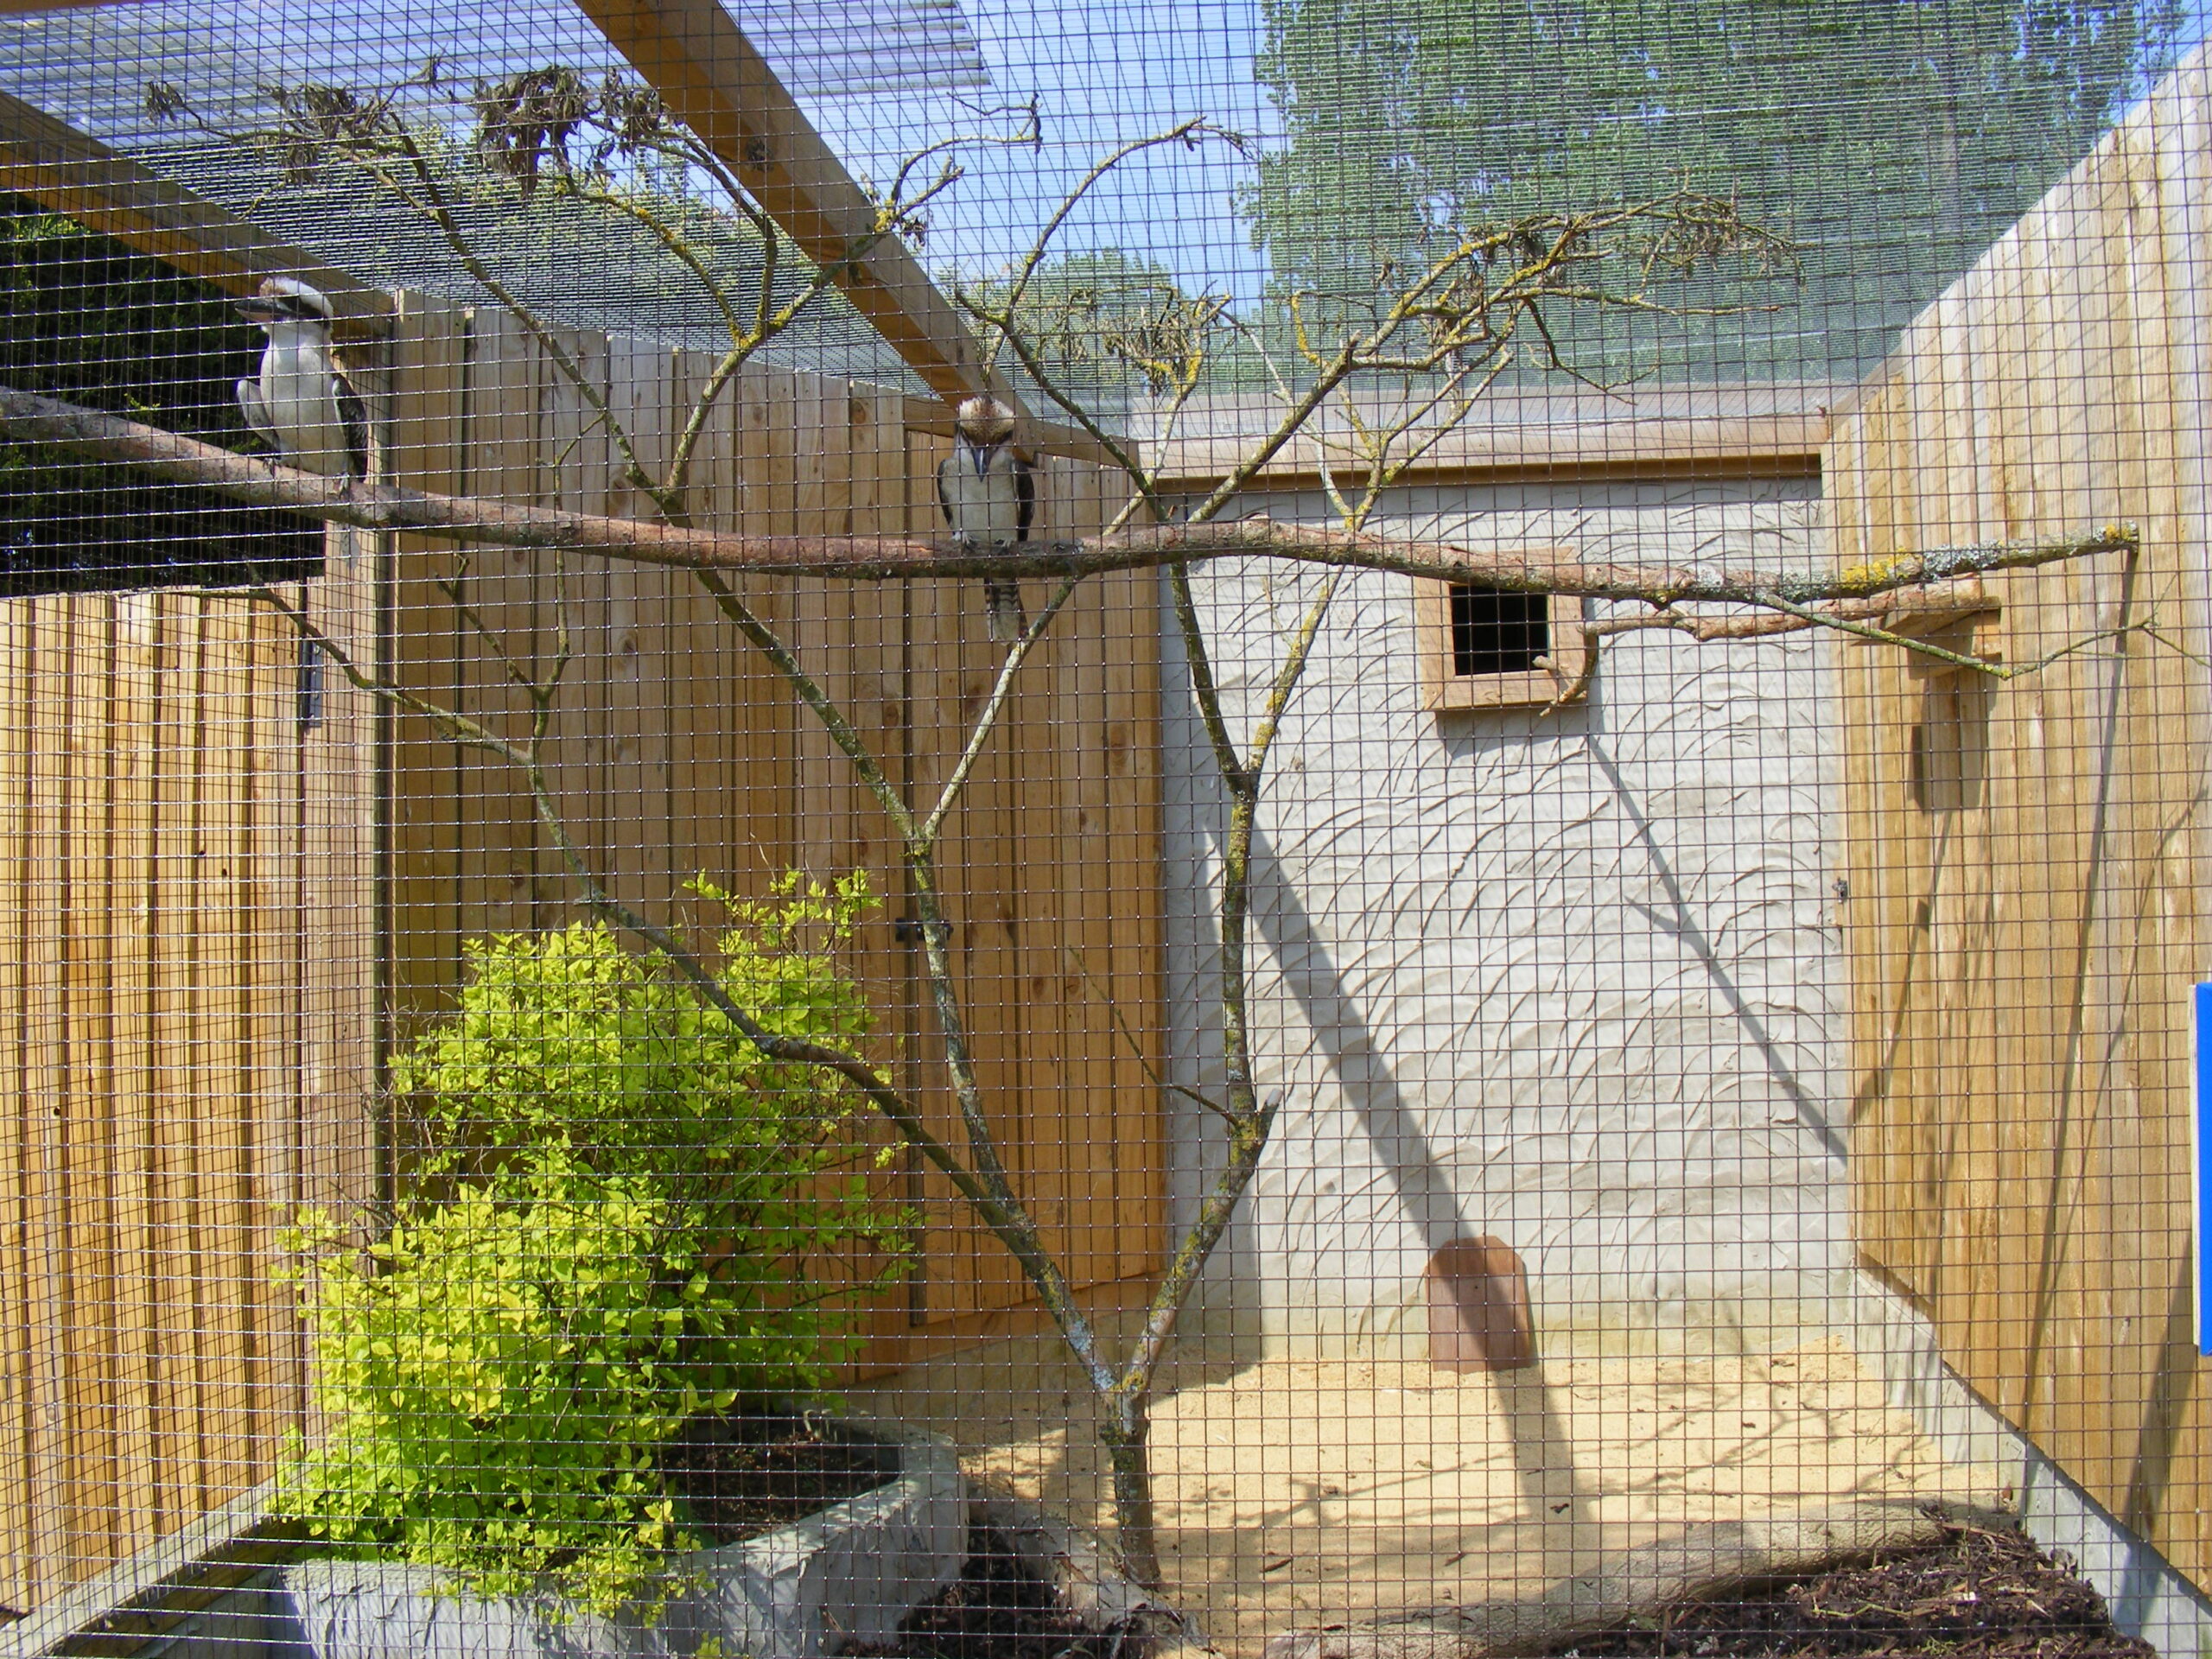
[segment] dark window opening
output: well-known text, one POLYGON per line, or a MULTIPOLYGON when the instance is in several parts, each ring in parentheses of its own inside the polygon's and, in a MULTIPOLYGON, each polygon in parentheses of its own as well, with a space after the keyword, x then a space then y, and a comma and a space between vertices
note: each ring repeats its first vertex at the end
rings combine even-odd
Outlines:
POLYGON ((1453 584, 1449 594, 1452 673, 1459 677, 1530 672, 1549 651, 1548 599, 1546 595, 1511 592, 1466 584, 1453 584))
MULTIPOLYGON (((0 382, 238 449, 257 450, 235 402, 233 382, 255 372, 263 334, 235 313, 223 291, 20 197, 0 193, 0 382)), ((66 459, 48 449, 0 442, 0 598, 60 592, 298 581, 321 575, 323 543, 321 524, 294 512, 240 505, 209 491, 158 483, 114 467, 66 459)))

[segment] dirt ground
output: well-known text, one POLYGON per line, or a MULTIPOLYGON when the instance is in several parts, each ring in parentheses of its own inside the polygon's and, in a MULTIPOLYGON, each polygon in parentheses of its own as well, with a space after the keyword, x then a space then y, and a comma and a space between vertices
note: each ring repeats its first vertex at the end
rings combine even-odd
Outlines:
MULTIPOLYGON (((1650 1541, 1683 1523, 1848 1496, 1995 1496, 1994 1474, 1944 1465, 1840 1339, 1778 1353, 1732 1358, 1567 1358, 1510 1373, 1460 1375, 1388 1362, 1276 1360, 1177 1376, 1154 1411, 1154 1464, 1167 1589, 1226 1652, 1255 1656, 1267 1635, 1294 1626, 1357 1620, 1389 1610, 1518 1594, 1586 1567, 1599 1554, 1650 1541)), ((847 1394, 855 1408, 928 1426, 956 1440, 969 1473, 1006 1485, 1092 1529, 1103 1522, 1101 1465, 1085 1391, 1049 1339, 1037 1337, 948 1355, 847 1394)))

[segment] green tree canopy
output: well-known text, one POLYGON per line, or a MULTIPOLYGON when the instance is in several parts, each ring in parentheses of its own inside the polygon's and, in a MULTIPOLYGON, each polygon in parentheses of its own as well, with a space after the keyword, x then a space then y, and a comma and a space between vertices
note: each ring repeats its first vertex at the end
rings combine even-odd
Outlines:
POLYGON ((1376 271, 1461 226, 1691 187, 1739 198, 1745 215, 1804 243, 1802 303, 1751 315, 1582 329, 1578 355, 1593 368, 1649 356, 1656 333, 1669 373, 1847 372, 1881 356, 1896 327, 1968 264, 2092 144, 2120 103, 2171 59, 2180 10, 2171 0, 1265 0, 1267 34, 1258 72, 1281 115, 1285 140, 1264 156, 1244 206, 1280 288, 1355 299, 1376 289, 1376 271))

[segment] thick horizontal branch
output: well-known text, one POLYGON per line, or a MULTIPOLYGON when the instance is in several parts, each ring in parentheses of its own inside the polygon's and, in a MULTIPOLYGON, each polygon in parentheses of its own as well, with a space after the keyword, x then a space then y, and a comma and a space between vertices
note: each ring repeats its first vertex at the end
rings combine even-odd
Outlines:
MULTIPOLYGON (((1866 597, 1829 600, 1808 614, 1775 612, 1719 613, 1662 611, 1622 613, 1587 626, 1601 638, 1657 629, 1680 632, 1701 643, 1770 638, 1841 623, 1863 623, 1886 629, 1899 629, 1906 618, 1924 622, 1930 615, 1955 620, 1999 608, 1994 602, 1972 587, 1963 590, 1968 594, 1948 606, 1930 607, 1928 590, 1918 585, 1910 588, 1882 590, 1866 597)), ((2076 544, 2081 553, 2110 550, 2099 537, 2076 544)), ((1954 571, 1952 579, 1969 582, 1973 570, 1954 571)), ((2133 547, 2132 532, 2124 532, 2116 546, 2133 547)), ((1961 589, 1939 589, 1933 597, 1943 598, 1961 589)))
POLYGON ((296 512, 334 524, 512 548, 554 550, 665 566, 874 581, 924 576, 1073 576, 1234 556, 1264 556, 1327 567, 1367 569, 1518 591, 1669 605, 1697 601, 1792 608, 1872 597, 1938 581, 2137 549, 2134 527, 2113 524, 2077 539, 2042 543, 1991 543, 1891 556, 1834 575, 1531 558, 1440 542, 1357 534, 1255 518, 1129 528, 1103 537, 1025 543, 1020 551, 988 551, 949 537, 795 537, 718 532, 448 496, 314 475, 68 404, 0 386, 0 436, 219 493, 245 505, 296 512))

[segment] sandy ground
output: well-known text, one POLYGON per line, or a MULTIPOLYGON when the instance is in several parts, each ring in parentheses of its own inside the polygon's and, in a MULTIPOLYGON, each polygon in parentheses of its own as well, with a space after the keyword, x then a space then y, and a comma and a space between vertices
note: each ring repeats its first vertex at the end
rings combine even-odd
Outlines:
MULTIPOLYGON (((1584 1567, 1598 1553, 1645 1541, 1682 1523, 1853 1495, 1993 1491, 1993 1475, 1945 1465, 1839 1339, 1775 1354, 1700 1360, 1651 1357, 1567 1359, 1493 1376, 1389 1362, 1276 1360, 1180 1375, 1156 1402, 1153 1445, 1164 1559, 1171 1592, 1224 1649, 1254 1655, 1268 1633, 1408 1607, 1517 1593, 1584 1567)), ((855 1408, 932 1427, 957 1440, 968 1471, 1020 1491, 1090 1528, 1102 1524, 1103 1480, 1086 1391, 1046 1338, 1023 1338, 946 1356, 848 1393, 855 1408)))

